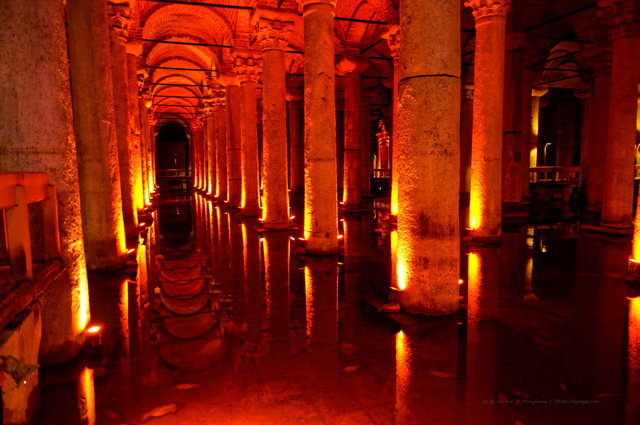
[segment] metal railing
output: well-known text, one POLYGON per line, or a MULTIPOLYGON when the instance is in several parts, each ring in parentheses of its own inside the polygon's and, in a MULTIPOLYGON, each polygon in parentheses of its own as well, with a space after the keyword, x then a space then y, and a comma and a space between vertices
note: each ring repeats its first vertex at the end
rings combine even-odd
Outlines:
POLYGON ((373 172, 373 178, 378 179, 390 179, 391 177, 391 170, 389 169, 374 169, 373 172))
POLYGON ((582 170, 580 166, 542 166, 540 167, 531 167, 529 170, 529 183, 551 183, 569 185, 581 185, 582 170))
POLYGON ((158 169, 156 172, 156 182, 161 190, 178 191, 186 191, 191 189, 192 170, 186 169, 158 169))

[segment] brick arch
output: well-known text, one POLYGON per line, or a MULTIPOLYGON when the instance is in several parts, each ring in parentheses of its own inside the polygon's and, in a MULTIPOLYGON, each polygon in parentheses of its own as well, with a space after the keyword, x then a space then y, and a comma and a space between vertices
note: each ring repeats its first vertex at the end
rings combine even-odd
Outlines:
POLYGON ((209 50, 205 47, 180 45, 174 45, 158 43, 147 43, 150 48, 146 54, 147 60, 147 64, 153 66, 159 66, 163 63, 172 60, 182 60, 190 63, 200 68, 212 70, 216 70, 220 68, 220 63, 218 59, 215 55, 211 55, 209 50))

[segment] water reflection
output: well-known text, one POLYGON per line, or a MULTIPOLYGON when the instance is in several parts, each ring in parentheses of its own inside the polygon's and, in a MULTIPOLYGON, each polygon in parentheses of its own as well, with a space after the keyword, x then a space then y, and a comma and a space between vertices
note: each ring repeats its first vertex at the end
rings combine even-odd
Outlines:
POLYGON ((629 425, 640 423, 640 297, 636 297, 629 300, 628 315, 628 351, 627 374, 627 395, 626 418, 626 424, 629 425))

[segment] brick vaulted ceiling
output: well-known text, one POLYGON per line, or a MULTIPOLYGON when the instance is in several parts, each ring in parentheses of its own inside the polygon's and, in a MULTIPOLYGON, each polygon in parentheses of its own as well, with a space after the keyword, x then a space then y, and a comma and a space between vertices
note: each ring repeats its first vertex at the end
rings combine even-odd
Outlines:
MULTIPOLYGON (((148 74, 145 83, 153 97, 153 113, 157 116, 188 115, 204 105, 203 99, 211 96, 218 80, 224 72, 232 72, 234 49, 254 50, 259 56, 259 50, 251 23, 251 16, 257 0, 131 0, 131 19, 129 34, 131 41, 142 40, 142 59, 139 66, 148 74)), ((596 2, 589 0, 513 0, 508 25, 508 33, 522 33, 530 77, 535 82, 559 80, 558 86, 578 89, 585 84, 595 64, 593 58, 601 56, 599 46, 606 44, 606 25, 598 18, 596 2), (545 71, 545 60, 571 52, 575 53, 553 63, 554 72, 545 71), (574 75, 578 69, 583 75, 579 78, 560 79, 574 75)), ((335 26, 335 54, 361 54, 372 58, 370 66, 363 75, 371 77, 364 83, 371 93, 385 97, 385 89, 388 94, 393 73, 390 48, 381 36, 393 25, 398 23, 399 0, 337 0, 336 17, 335 26)), ((304 64, 304 42, 302 16, 297 16, 294 32, 291 36, 287 55, 287 70, 290 79, 301 84, 304 64)), ((461 0, 461 53, 463 57, 463 78, 471 82, 473 73, 474 22, 469 9, 465 9, 461 0)), ((285 7, 301 8, 294 0, 279 1, 285 7)))

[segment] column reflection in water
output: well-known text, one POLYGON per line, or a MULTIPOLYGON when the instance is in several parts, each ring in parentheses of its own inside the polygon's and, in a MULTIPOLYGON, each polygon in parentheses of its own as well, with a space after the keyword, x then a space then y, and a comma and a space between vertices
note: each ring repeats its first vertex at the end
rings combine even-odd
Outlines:
POLYGON ((95 397, 94 376, 94 370, 86 367, 80 372, 78 379, 77 388, 78 405, 80 424, 85 425, 96 425, 95 397))
POLYGON ((284 366, 288 365, 289 353, 289 336, 290 322, 289 289, 290 245, 290 236, 288 232, 270 232, 265 234, 263 242, 265 269, 266 297, 266 305, 270 338, 269 343, 269 354, 271 359, 284 366))
POLYGON ((244 281, 247 329, 246 338, 247 344, 244 348, 246 354, 259 356, 263 353, 262 348, 262 300, 260 284, 261 279, 260 258, 260 237, 255 227, 260 223, 256 217, 244 217, 242 225, 244 272, 244 281))
POLYGON ((218 277, 220 281, 222 292, 226 294, 232 294, 232 288, 230 276, 230 248, 229 215, 219 207, 215 207, 218 224, 218 237, 219 255, 217 265, 218 272, 218 277))
POLYGON ((230 249, 230 275, 232 291, 232 310, 234 322, 240 325, 246 325, 246 289, 244 271, 244 255, 242 227, 238 220, 237 212, 228 211, 229 225, 230 249))
POLYGON ((334 255, 324 257, 307 257, 305 267, 306 324, 307 336, 307 346, 309 361, 311 385, 319 390, 328 391, 337 387, 337 378, 338 366, 337 355, 338 333, 338 308, 337 304, 338 288, 338 258, 334 255))
POLYGON ((365 235, 368 233, 362 230, 364 216, 351 214, 346 214, 343 221, 344 241, 344 301, 340 309, 344 311, 341 315, 341 343, 352 344, 356 344, 358 336, 361 331, 358 321, 358 305, 360 298, 360 291, 359 291, 362 266, 364 259, 365 235))
POLYGON ((406 328, 396 334, 396 425, 417 425, 423 424, 454 425, 456 412, 455 406, 457 353, 457 314, 430 320, 413 329, 406 328))
POLYGON ((217 208, 213 206, 212 202, 208 199, 207 204, 207 216, 210 223, 210 232, 206 235, 207 243, 210 247, 210 253, 211 271, 212 277, 215 283, 220 284, 219 268, 217 262, 219 261, 220 253, 220 248, 218 243, 219 237, 219 223, 217 213, 217 208))
POLYGON ((626 425, 634 425, 640 423, 640 297, 636 297, 629 300, 628 315, 628 338, 627 391, 626 425))
POLYGON ((500 258, 499 249, 494 247, 474 247, 468 256, 468 296, 467 319, 467 353, 466 392, 467 424, 493 425, 493 405, 489 402, 492 400, 495 385, 496 325, 498 298, 498 288, 500 276, 500 258))

